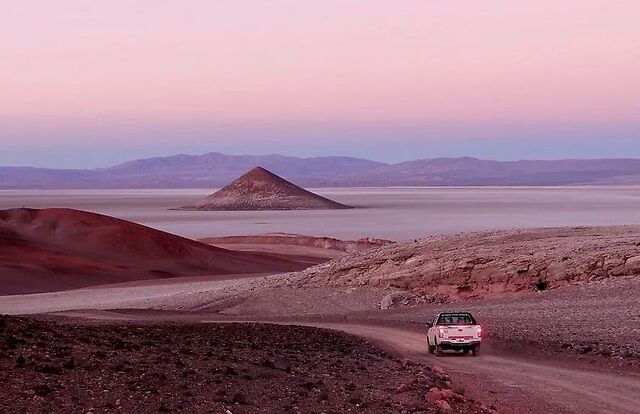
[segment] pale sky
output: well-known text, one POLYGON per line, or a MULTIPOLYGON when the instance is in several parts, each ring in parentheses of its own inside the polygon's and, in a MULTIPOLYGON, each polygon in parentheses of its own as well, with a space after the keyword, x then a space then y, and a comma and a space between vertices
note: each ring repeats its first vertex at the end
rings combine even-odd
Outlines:
POLYGON ((125 0, 0 0, 0 165, 28 165, 66 167, 104 166, 127 159, 180 152, 277 153, 297 155, 356 155, 385 161, 466 155, 497 159, 640 156, 640 1, 636 0, 360 0, 125 0))

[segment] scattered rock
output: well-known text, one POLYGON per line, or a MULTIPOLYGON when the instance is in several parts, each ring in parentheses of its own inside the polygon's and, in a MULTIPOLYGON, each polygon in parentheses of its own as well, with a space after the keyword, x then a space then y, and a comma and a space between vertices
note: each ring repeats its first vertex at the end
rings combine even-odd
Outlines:
POLYGON ((16 360, 16 367, 24 367, 26 363, 25 358, 23 356, 19 356, 16 360))
POLYGON ((48 395, 52 393, 52 389, 46 384, 38 384, 32 387, 35 394, 36 395, 40 397, 43 397, 48 395))
POLYGON ((394 292, 384 296, 381 300, 380 305, 380 309, 384 310, 398 307, 404 302, 408 302, 410 296, 408 292, 394 292))
POLYGON ((63 364, 63 368, 71 370, 71 369, 75 369, 76 365, 75 360, 72 358, 71 358, 63 364))
POLYGON ((234 404, 240 404, 244 405, 248 403, 248 401, 247 397, 244 393, 240 392, 238 392, 234 394, 231 401, 234 404))
POLYGON ((440 401, 436 401, 435 404, 441 412, 448 413, 453 412, 453 410, 451 406, 448 402, 443 400, 438 400, 440 401))
POLYGON ((283 371, 290 372, 292 368, 291 363, 288 359, 281 357, 275 357, 273 358, 264 359, 262 363, 265 366, 274 369, 283 371))
POLYGON ((43 374, 47 374, 58 375, 62 374, 62 370, 61 368, 49 365, 44 365, 40 370, 43 374))
MULTIPOLYGON (((338 332, 305 327, 252 324, 166 324, 132 325, 102 323, 98 325, 74 325, 7 317, 5 327, 0 333, 0 392, 4 404, 17 412, 49 412, 54 395, 56 407, 73 407, 73 412, 201 412, 203 407, 212 412, 317 413, 336 414, 356 411, 369 414, 393 414, 405 412, 435 412, 435 402, 424 401, 424 389, 434 388, 436 381, 429 367, 420 362, 401 359, 385 353, 364 340, 338 332), (24 385, 39 379, 28 394, 24 392, 24 385), (17 342, 20 354, 8 347, 17 342), (144 343, 159 344, 155 346, 137 346, 144 343), (203 358, 208 351, 213 357, 203 358), (23 362, 23 366, 16 370, 16 365, 23 362), (184 367, 177 368, 176 360, 184 367)), ((440 394, 452 400, 463 413, 479 413, 471 403, 460 399, 449 390, 440 390, 440 394)))
POLYGON ((425 399, 429 402, 433 403, 437 401, 444 400, 445 398, 443 392, 438 388, 433 387, 429 389, 425 395, 425 399))

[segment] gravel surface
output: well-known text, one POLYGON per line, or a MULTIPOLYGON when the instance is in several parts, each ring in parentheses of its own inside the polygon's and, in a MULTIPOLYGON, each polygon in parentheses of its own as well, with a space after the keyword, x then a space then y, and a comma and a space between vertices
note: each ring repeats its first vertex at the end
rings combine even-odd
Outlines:
POLYGON ((530 294, 515 298, 472 301, 463 303, 422 305, 414 308, 355 315, 350 316, 356 319, 362 318, 383 321, 422 323, 429 320, 438 312, 449 310, 469 310, 484 326, 486 335, 494 348, 521 355, 528 354, 551 353, 563 357, 569 356, 578 359, 601 362, 614 367, 640 367, 640 277, 619 277, 581 285, 571 286, 530 294))
POLYGON ((11 317, 0 317, 0 391, 3 407, 13 413, 101 413, 126 412, 253 413, 381 413, 435 412, 478 413, 491 411, 465 398, 463 390, 453 391, 446 375, 432 370, 429 366, 393 357, 362 340, 342 333, 307 327, 260 324, 180 324, 176 323, 79 325, 11 317))

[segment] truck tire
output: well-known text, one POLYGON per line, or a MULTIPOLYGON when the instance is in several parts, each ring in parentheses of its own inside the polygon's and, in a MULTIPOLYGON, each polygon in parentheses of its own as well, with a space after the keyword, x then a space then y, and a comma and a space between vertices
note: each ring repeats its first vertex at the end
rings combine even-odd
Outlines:
POLYGON ((480 352, 480 347, 481 346, 477 345, 472 348, 472 354, 475 358, 475 356, 479 356, 480 352))
POLYGON ((442 355, 443 349, 441 345, 437 345, 436 343, 435 350, 435 356, 437 357, 441 357, 442 355))
POLYGON ((427 340, 428 352, 429 354, 433 354, 435 351, 435 346, 432 346, 430 343, 428 336, 427 335, 427 340))

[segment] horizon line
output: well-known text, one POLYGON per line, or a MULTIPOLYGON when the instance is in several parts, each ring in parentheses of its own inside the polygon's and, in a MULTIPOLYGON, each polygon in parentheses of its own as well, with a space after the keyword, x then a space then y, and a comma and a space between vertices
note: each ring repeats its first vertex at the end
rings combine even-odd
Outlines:
POLYGON ((240 153, 233 154, 216 151, 211 151, 197 154, 181 153, 169 155, 150 156, 141 158, 134 158, 104 167, 69 168, 49 167, 33 165, 0 165, 0 168, 22 168, 67 171, 83 171, 106 170, 133 162, 172 158, 183 156, 190 157, 202 157, 214 154, 230 157, 265 157, 276 156, 304 160, 336 158, 340 158, 373 162, 389 166, 396 165, 408 162, 441 160, 461 160, 466 159, 473 160, 505 163, 528 162, 551 162, 574 161, 640 161, 640 157, 615 157, 593 158, 581 157, 559 158, 545 158, 497 159, 477 157, 468 155, 452 156, 441 156, 429 158, 421 158, 407 159, 396 162, 387 162, 369 158, 346 155, 329 155, 307 156, 300 156, 277 153, 258 154, 240 153))

